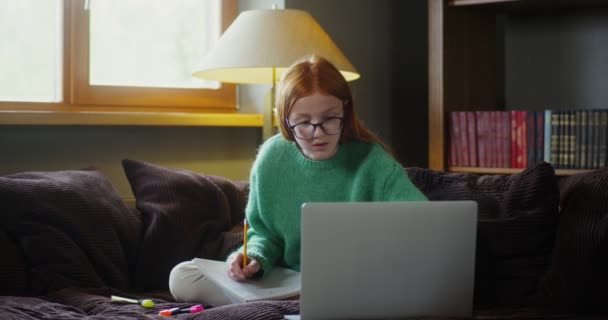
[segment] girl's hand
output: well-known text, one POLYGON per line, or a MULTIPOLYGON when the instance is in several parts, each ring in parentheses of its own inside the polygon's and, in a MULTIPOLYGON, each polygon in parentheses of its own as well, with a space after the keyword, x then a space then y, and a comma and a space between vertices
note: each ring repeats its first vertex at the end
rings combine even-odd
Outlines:
POLYGON ((244 255, 242 253, 234 254, 228 262, 229 265, 228 274, 230 278, 236 281, 244 281, 249 278, 250 278, 259 271, 261 267, 259 263, 254 259, 248 256, 248 264, 242 269, 244 255))

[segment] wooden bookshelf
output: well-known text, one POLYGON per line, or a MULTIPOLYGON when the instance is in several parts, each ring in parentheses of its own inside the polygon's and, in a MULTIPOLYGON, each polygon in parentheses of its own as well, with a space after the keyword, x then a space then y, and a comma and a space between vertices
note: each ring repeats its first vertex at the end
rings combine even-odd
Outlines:
MULTIPOLYGON (((494 174, 505 175, 518 173, 523 171, 525 169, 517 168, 492 168, 470 167, 448 167, 447 170, 449 172, 470 173, 477 174, 494 174)), ((560 176, 564 176, 571 175, 584 172, 592 171, 593 170, 573 169, 556 169, 555 171, 556 175, 560 176)))
POLYGON ((490 4, 502 2, 521 1, 519 0, 450 0, 448 5, 455 6, 478 5, 483 4, 490 4))
MULTIPOLYGON (((480 111, 509 110, 506 105, 505 48, 500 46, 504 41, 504 30, 499 29, 501 18, 513 12, 524 12, 528 15, 537 15, 548 16, 569 14, 563 8, 588 9, 594 6, 607 6, 607 2, 584 0, 561 0, 557 1, 537 0, 428 0, 428 65, 429 99, 428 109, 429 121, 429 168, 436 170, 485 174, 513 174, 523 170, 508 168, 473 168, 448 165, 449 142, 448 125, 450 112, 459 111, 480 111)), ((559 175, 570 175, 587 171, 574 169, 559 169, 555 171, 559 175)), ((584 101, 579 104, 585 109, 584 101)))

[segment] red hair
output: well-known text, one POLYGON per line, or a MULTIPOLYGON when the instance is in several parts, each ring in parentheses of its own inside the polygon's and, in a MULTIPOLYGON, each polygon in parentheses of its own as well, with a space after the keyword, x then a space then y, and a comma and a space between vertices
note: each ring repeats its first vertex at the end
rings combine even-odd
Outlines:
POLYGON ((392 150, 378 137, 363 125, 354 110, 354 105, 350 88, 346 80, 335 66, 327 60, 321 57, 313 55, 297 62, 290 66, 283 74, 277 88, 276 104, 279 129, 282 136, 287 140, 295 141, 293 134, 287 124, 286 120, 293 106, 298 99, 317 93, 334 96, 342 101, 344 110, 344 125, 340 140, 341 144, 354 140, 377 143, 392 155, 392 150))

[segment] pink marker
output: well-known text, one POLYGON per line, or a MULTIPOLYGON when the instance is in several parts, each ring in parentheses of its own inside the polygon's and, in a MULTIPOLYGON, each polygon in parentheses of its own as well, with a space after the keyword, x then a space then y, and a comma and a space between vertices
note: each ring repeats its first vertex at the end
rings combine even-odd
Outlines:
POLYGON ((204 307, 201 305, 194 305, 194 306, 187 308, 178 308, 180 307, 162 310, 158 313, 162 316, 170 317, 177 314, 194 313, 196 313, 204 311, 204 307))

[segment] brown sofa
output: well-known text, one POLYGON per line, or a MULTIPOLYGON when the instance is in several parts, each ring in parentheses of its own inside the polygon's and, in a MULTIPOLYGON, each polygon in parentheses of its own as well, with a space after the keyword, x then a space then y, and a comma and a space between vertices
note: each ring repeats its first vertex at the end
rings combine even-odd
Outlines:
POLYGON ((407 168, 410 179, 432 200, 475 200, 478 204, 478 229, 475 278, 475 318, 512 319, 529 318, 608 319, 605 290, 608 286, 608 233, 608 168, 559 178, 549 163, 542 163, 514 175, 484 175, 457 173, 448 173, 418 168, 407 168))
MULTIPOLYGON (((0 255, 2 259, 0 267, 0 319, 80 319, 90 317, 96 319, 140 319, 165 318, 158 315, 159 310, 175 307, 185 307, 193 304, 175 303, 168 292, 168 276, 171 268, 180 262, 196 257, 223 259, 242 242, 242 229, 238 228, 243 220, 248 183, 230 181, 222 177, 202 175, 184 170, 166 168, 139 161, 123 160, 123 167, 136 199, 136 208, 129 208, 104 175, 96 169, 47 172, 24 172, 0 177, 0 255), (149 310, 133 304, 114 303, 109 300, 111 295, 154 300, 156 306, 149 310)), ((283 319, 283 314, 299 312, 298 301, 263 302, 206 309, 203 313, 179 315, 180 318, 213 319, 283 319)))
MULTIPOLYGON (((192 305, 174 302, 168 292, 167 276, 175 264, 194 257, 223 259, 243 241, 240 228, 247 192, 248 183, 176 169, 162 167, 140 161, 124 160, 123 167, 136 199, 136 208, 128 208, 102 172, 94 169, 47 172, 24 172, 0 177, 0 256, 0 319, 154 319, 160 309, 192 305), (151 309, 110 302, 110 295, 154 299, 156 306, 151 309)), ((432 200, 474 199, 479 203, 479 215, 474 319, 558 318, 563 319, 601 319, 607 317, 602 290, 606 286, 608 211, 608 169, 557 179, 550 164, 540 164, 521 173, 508 176, 487 176, 447 173, 418 168, 406 169, 413 182, 432 200)), ((274 301, 210 308, 201 313, 180 315, 176 318, 199 319, 282 319, 284 314, 299 313, 299 301, 274 301)))

